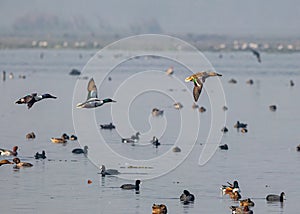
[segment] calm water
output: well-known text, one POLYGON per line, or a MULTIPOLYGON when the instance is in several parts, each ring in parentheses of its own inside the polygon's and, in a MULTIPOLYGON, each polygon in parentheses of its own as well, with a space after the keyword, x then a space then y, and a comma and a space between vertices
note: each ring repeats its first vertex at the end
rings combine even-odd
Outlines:
MULTIPOLYGON (((41 50, 0 50, 0 69, 15 73, 15 78, 0 82, 1 116, 0 131, 0 148, 12 148, 15 144, 20 147, 19 155, 20 159, 34 164, 33 168, 16 170, 10 165, 0 166, 1 195, 1 213, 129 213, 151 213, 152 203, 165 203, 170 213, 230 213, 229 206, 238 204, 220 193, 219 187, 228 181, 239 180, 243 198, 252 197, 255 203, 254 213, 298 213, 299 192, 300 154, 294 149, 299 143, 298 129, 300 122, 299 110, 300 54, 262 54, 262 64, 257 63, 251 53, 223 53, 223 59, 218 58, 219 53, 204 53, 218 72, 223 74, 222 80, 228 108, 226 124, 230 131, 222 137, 222 143, 228 143, 229 151, 217 151, 209 162, 203 166, 197 165, 210 125, 210 107, 206 92, 201 95, 199 103, 207 108, 207 112, 201 115, 201 128, 198 139, 193 150, 184 162, 168 174, 152 179, 143 181, 139 195, 132 191, 123 191, 118 188, 123 183, 134 182, 114 177, 100 177, 98 168, 82 155, 71 154, 72 149, 80 146, 78 142, 69 142, 65 145, 55 145, 50 142, 50 137, 58 137, 63 133, 74 134, 72 115, 72 104, 73 92, 77 78, 69 76, 68 72, 73 68, 82 68, 94 52, 78 50, 43 50, 44 58, 40 59, 41 50), (58 100, 49 100, 36 103, 30 111, 24 106, 13 104, 19 97, 35 91, 40 92, 49 92, 57 96, 58 100), (185 188, 196 195, 195 204, 183 205, 177 199, 185 188), (269 204, 264 199, 267 194, 272 193, 280 194, 284 190, 287 199, 283 204, 277 203, 269 204), (245 134, 236 131, 233 126, 237 120, 248 122, 249 132, 245 134), (45 149, 48 160, 34 160, 33 155, 37 152, 45 149), (37 138, 29 141, 25 139, 25 135, 32 131, 36 132, 37 138), (275 103, 279 109, 275 112, 270 112, 268 106, 275 103), (232 77, 238 81, 237 85, 227 83, 232 77), (251 77, 255 83, 251 86, 245 83, 251 77), (25 74, 27 79, 19 79, 18 74, 25 74), (294 87, 288 86, 291 79, 296 83, 294 87), (92 180, 93 184, 87 184, 88 179, 92 180)), ((100 131, 112 149, 125 156, 135 154, 135 158, 155 158, 167 151, 173 146, 180 123, 179 111, 172 108, 173 101, 164 95, 153 92, 135 99, 129 112, 132 124, 143 133, 149 129, 147 120, 153 106, 162 108, 169 117, 168 126, 162 140, 162 146, 156 149, 151 146, 141 147, 121 144, 119 134, 115 131, 100 131)), ((109 96, 122 80, 136 72, 141 68, 151 64, 164 70, 170 65, 166 62, 152 60, 125 65, 123 71, 113 73, 111 82, 104 83, 99 90, 103 96, 109 96)), ((106 114, 110 110, 109 105, 96 110, 97 124, 110 123, 110 117, 106 114)), ((192 103, 184 103, 184 108, 191 108, 192 103)), ((172 93, 189 93, 175 89, 172 93)), ((118 167, 121 172, 128 172, 124 168, 118 167)), ((195 63, 195 58, 191 57, 190 63, 195 63)), ((109 167, 110 159, 105 164, 109 167)))

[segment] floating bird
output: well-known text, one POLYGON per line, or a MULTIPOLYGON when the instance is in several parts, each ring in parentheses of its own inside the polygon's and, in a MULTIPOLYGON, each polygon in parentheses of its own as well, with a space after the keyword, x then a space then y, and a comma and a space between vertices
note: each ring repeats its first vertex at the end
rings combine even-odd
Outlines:
POLYGON ((174 72, 174 68, 172 66, 170 67, 166 70, 166 74, 168 75, 172 75, 174 72))
POLYGON ((16 165, 15 166, 16 168, 27 167, 32 167, 33 165, 33 164, 26 162, 21 162, 19 158, 14 158, 13 161, 16 165))
POLYGON ((101 165, 100 168, 101 172, 100 170, 100 173, 102 176, 103 177, 107 175, 117 175, 121 173, 117 170, 115 169, 105 169, 107 168, 103 165, 101 165))
POLYGON ((234 181, 232 185, 231 183, 227 182, 229 184, 227 185, 222 185, 221 189, 223 194, 223 195, 233 193, 231 192, 236 192, 236 191, 240 192, 238 181, 234 181))
POLYGON ((140 133, 138 132, 134 135, 133 135, 129 138, 122 138, 122 143, 135 143, 139 141, 139 137, 140 133))
POLYGON ((13 164, 15 163, 8 161, 10 160, 3 159, 5 160, 1 160, 0 162, 0 166, 7 164, 13 164))
POLYGON ((34 132, 30 132, 32 133, 28 133, 26 136, 26 139, 35 139, 35 137, 36 137, 34 132))
POLYGON ((277 106, 275 105, 270 105, 269 107, 270 111, 276 112, 275 111, 277 110, 277 106))
POLYGON ((227 111, 228 109, 228 107, 226 106, 224 106, 222 107, 223 111, 227 111))
POLYGON ((229 80, 228 83, 235 84, 237 83, 237 80, 236 80, 232 78, 232 79, 229 80))
POLYGON ((185 79, 185 82, 193 81, 194 83, 193 94, 195 102, 197 102, 198 99, 202 90, 203 86, 203 85, 205 81, 208 77, 217 76, 222 76, 222 75, 215 72, 209 72, 203 71, 205 72, 199 72, 190 76, 185 79))
POLYGON ((106 124, 100 125, 101 129, 111 129, 109 130, 114 129, 115 129, 115 127, 111 122, 110 124, 106 124))
POLYGON ((296 147, 297 151, 300 151, 300 144, 296 147))
POLYGON ((274 201, 275 202, 276 201, 283 202, 285 198, 285 193, 283 192, 282 191, 280 195, 277 195, 273 194, 267 195, 266 200, 269 201, 274 201))
POLYGON ((162 204, 158 205, 160 204, 153 204, 152 209, 152 214, 167 214, 167 209, 166 205, 162 204))
POLYGON ((295 85, 293 81, 294 80, 290 80, 290 86, 293 87, 295 85))
POLYGON ((184 190, 180 197, 180 201, 181 201, 186 204, 194 201, 195 199, 194 195, 189 192, 188 190, 184 190))
POLYGON ((226 144, 222 144, 224 145, 221 145, 218 147, 222 150, 228 150, 228 145, 226 144))
POLYGON ((227 127, 225 125, 221 130, 222 132, 227 133, 229 131, 227 127))
POLYGON ((12 152, 11 150, 1 149, 0 150, 0 155, 3 156, 17 156, 18 152, 17 154, 18 146, 14 146, 12 149, 12 152))
POLYGON ((199 108, 199 106, 195 103, 193 103, 192 108, 195 109, 199 108))
POLYGON ((180 148, 176 146, 177 147, 172 148, 172 151, 178 153, 176 152, 181 152, 181 149, 180 148))
POLYGON ((71 141, 74 141, 78 139, 77 136, 73 135, 71 135, 70 138, 71 141))
POLYGON ((70 137, 68 137, 70 136, 65 133, 63 133, 61 137, 62 138, 67 139, 65 140, 69 140, 70 137))
POLYGON ((261 59, 260 54, 257 50, 251 49, 250 49, 252 52, 256 57, 259 63, 261 63, 261 59))
POLYGON ((68 138, 69 140, 69 136, 67 134, 63 134, 61 138, 51 138, 51 141, 54 143, 66 143, 67 141, 68 138))
POLYGON ((203 113, 206 112, 206 108, 202 106, 199 108, 199 112, 203 113))
POLYGON ((19 104, 27 104, 28 109, 30 109, 33 105, 35 103, 44 99, 50 98, 54 99, 58 98, 50 94, 48 94, 38 95, 37 93, 33 93, 29 95, 27 95, 21 98, 14 103, 19 104))
POLYGON ((160 143, 157 137, 153 136, 153 138, 150 142, 157 148, 160 144, 160 143))
POLYGON ((245 128, 241 128, 241 132, 243 133, 247 133, 249 131, 245 128))
POLYGON ((140 180, 136 180, 135 184, 124 184, 120 186, 121 189, 128 190, 133 190, 134 189, 138 191, 139 190, 141 181, 140 180))
POLYGON ((250 79, 246 81, 247 84, 252 85, 254 84, 254 81, 251 79, 250 79))
POLYGON ((252 206, 252 208, 255 204, 250 198, 246 198, 248 199, 240 200, 239 204, 240 202, 240 206, 244 207, 247 206, 252 206))
POLYGON ((179 109, 183 108, 183 105, 179 102, 175 103, 173 105, 175 109, 179 109))
POLYGON ((94 108, 99 107, 106 103, 113 102, 117 102, 109 98, 107 98, 102 100, 98 99, 97 92, 97 88, 93 79, 94 78, 91 78, 88 84, 87 91, 88 89, 88 94, 87 99, 85 102, 77 104, 77 108, 94 108))
POLYGON ((153 108, 152 111, 152 115, 155 116, 162 116, 164 112, 163 110, 159 110, 158 108, 153 108))
POLYGON ((73 149, 72 152, 72 153, 77 154, 87 154, 88 150, 88 146, 84 146, 84 149, 78 148, 73 149))
POLYGON ((249 209, 249 207, 247 206, 243 207, 231 206, 230 209, 232 210, 232 214, 253 214, 253 211, 249 209))
POLYGON ((37 152, 34 157, 36 158, 34 159, 45 159, 46 157, 44 149, 41 154, 37 152))
POLYGON ((243 123, 240 123, 238 120, 237 122, 234 126, 234 128, 238 128, 236 129, 243 128, 247 128, 247 124, 243 123))

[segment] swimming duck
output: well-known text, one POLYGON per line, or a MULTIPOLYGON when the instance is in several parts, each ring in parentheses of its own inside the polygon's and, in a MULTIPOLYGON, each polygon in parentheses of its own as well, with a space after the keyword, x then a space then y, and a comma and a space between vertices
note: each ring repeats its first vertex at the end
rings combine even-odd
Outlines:
POLYGON ((160 144, 160 143, 157 137, 153 136, 153 138, 150 142, 157 148, 160 144))
POLYGON ((185 82, 193 81, 194 83, 193 94, 195 102, 197 102, 198 99, 202 90, 203 86, 203 85, 205 81, 208 77, 217 76, 222 76, 222 75, 215 72, 209 72, 203 71, 205 72, 199 72, 190 76, 185 79, 185 82))
POLYGON ((129 138, 122 138, 122 143, 135 143, 139 141, 139 137, 140 133, 138 132, 134 135, 133 135, 129 138))
POLYGON ((152 115, 155 116, 162 116, 164 111, 162 110, 156 109, 158 108, 153 108, 152 111, 152 115))
POLYGON ((269 107, 270 111, 271 111, 275 112, 277 109, 276 105, 270 105, 269 107))
POLYGON ((180 197, 180 201, 183 201, 181 202, 186 203, 193 202, 195 199, 194 195, 189 192, 188 190, 184 190, 180 197))
POLYGON ((183 108, 183 105, 179 102, 173 104, 175 109, 179 109, 183 108))
POLYGON ((222 144, 224 145, 221 145, 218 147, 222 150, 228 150, 228 145, 226 144, 222 144))
POLYGON ((27 95, 21 98, 14 103, 19 104, 27 104, 28 109, 30 109, 34 104, 35 103, 44 99, 49 98, 55 99, 58 98, 50 94, 48 94, 38 95, 37 93, 33 93, 29 95, 27 95))
POLYGON ((66 140, 69 140, 70 139, 69 135, 68 135, 65 133, 63 133, 61 137, 62 138, 66 140))
POLYGON ((13 161, 16 165, 15 166, 16 168, 25 167, 32 167, 33 165, 33 164, 26 162, 21 162, 19 158, 14 158, 13 161))
POLYGON ((231 206, 230 209, 232 210, 232 214, 253 214, 253 211, 249 209, 249 207, 247 206, 243 207, 231 206))
POLYGON ((192 108, 195 109, 199 108, 199 106, 195 103, 193 103, 192 108))
POLYGON ((94 108, 99 107, 106 103, 113 102, 117 102, 109 98, 107 98, 102 100, 98 99, 97 92, 97 88, 93 79, 92 77, 89 81, 87 89, 88 90, 88 94, 87 99, 86 101, 82 103, 78 103, 76 107, 79 108, 94 108))
POLYGON ((30 132, 32 133, 28 133, 26 136, 26 139, 35 139, 35 137, 36 137, 34 132, 30 132))
POLYGON ((176 153, 179 152, 181 152, 181 149, 180 148, 176 146, 177 147, 172 148, 172 151, 176 153))
POLYGON ((172 75, 174 72, 174 70, 172 66, 170 67, 166 70, 166 74, 168 75, 172 75))
POLYGON ((221 130, 222 132, 227 133, 228 131, 228 129, 225 125, 221 130))
POLYGON ((34 159, 45 159, 46 157, 44 149, 41 154, 37 152, 34 157, 36 158, 34 159))
POLYGON ((166 205, 162 204, 158 205, 160 204, 153 204, 152 209, 152 214, 167 214, 167 209, 166 205))
POLYGON ((237 191, 233 191, 235 192, 229 192, 229 195, 232 200, 237 201, 242 198, 241 197, 241 196, 239 192, 237 191))
POLYGON ((285 198, 285 193, 283 192, 282 191, 280 195, 277 195, 273 194, 267 195, 266 200, 269 201, 275 201, 273 202, 278 201, 283 202, 285 198))
POLYGON ((199 108, 199 112, 203 113, 206 112, 206 108, 202 106, 199 108))
POLYGON ((252 85, 254 84, 254 81, 251 79, 250 79, 246 81, 247 84, 252 85))
POLYGON ((228 185, 222 185, 221 189, 223 194, 223 195, 231 193, 236 191, 240 192, 238 181, 234 181, 233 184, 232 184, 228 182, 227 181, 228 185))
POLYGON ((241 132, 243 133, 247 133, 249 131, 245 128, 241 128, 241 132))
POLYGON ((0 150, 0 155, 3 156, 17 156, 18 152, 17 154, 18 146, 14 146, 12 149, 12 152, 11 150, 1 149, 0 150))
POLYGON ((8 161, 10 160, 3 159, 5 160, 1 160, 0 162, 0 166, 7 164, 13 164, 15 163, 8 161))
POLYGON ((120 188, 126 190, 130 190, 134 189, 138 191, 140 187, 139 184, 140 186, 141 181, 140 180, 136 180, 135 184, 124 184, 120 186, 120 188))
POLYGON ((248 206, 252 206, 253 207, 255 205, 253 201, 249 198, 242 200, 241 199, 239 203, 241 204, 239 205, 243 207, 248 206))
POLYGON ((295 85, 293 81, 294 80, 290 80, 290 86, 293 87, 295 85))
POLYGON ((229 80, 228 83, 235 84, 237 83, 237 80, 236 80, 232 78, 232 79, 229 80))
POLYGON ((115 169, 105 169, 107 168, 103 165, 101 165, 100 168, 101 172, 100 170, 100 173, 102 176, 103 177, 107 175, 117 175, 121 173, 117 170, 115 169))
POLYGON ((77 136, 73 135, 71 135, 70 138, 71 141, 74 141, 78 139, 77 136))
POLYGON ((106 124, 100 125, 101 129, 111 129, 109 130, 114 129, 115 129, 115 127, 111 122, 110 124, 106 124))
POLYGON ((88 152, 88 146, 84 146, 84 149, 78 148, 73 149, 72 152, 72 153, 77 154, 87 154, 88 152))
POLYGON ((300 144, 296 147, 297 151, 300 151, 300 144))
POLYGON ((247 124, 241 123, 238 121, 237 122, 234 126, 234 128, 238 128, 236 129, 243 128, 247 128, 247 124))
POLYGON ((64 138, 51 138, 51 140, 50 138, 51 142, 56 143, 65 143, 68 141, 64 138))

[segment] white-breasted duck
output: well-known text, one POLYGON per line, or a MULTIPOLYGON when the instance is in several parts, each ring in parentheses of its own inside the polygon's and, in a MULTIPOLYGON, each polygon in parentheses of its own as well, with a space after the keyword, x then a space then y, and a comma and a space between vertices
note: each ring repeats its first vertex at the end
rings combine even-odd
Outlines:
POLYGON ((33 93, 29 95, 27 95, 21 98, 14 103, 19 104, 27 104, 28 109, 30 109, 34 104, 35 103, 44 99, 50 98, 54 99, 58 98, 52 95, 47 93, 46 94, 38 95, 37 93, 33 93))
POLYGON ((19 146, 15 146, 11 149, 13 150, 1 149, 0 150, 0 155, 3 156, 17 156, 18 152, 17 153, 18 147, 19 146))
POLYGON ((99 107, 106 103, 115 102, 117 102, 109 98, 103 99, 104 100, 98 99, 97 90, 97 88, 93 79, 92 77, 89 81, 87 89, 88 90, 88 94, 87 99, 86 101, 82 103, 78 103, 76 107, 79 108, 94 108, 99 107))

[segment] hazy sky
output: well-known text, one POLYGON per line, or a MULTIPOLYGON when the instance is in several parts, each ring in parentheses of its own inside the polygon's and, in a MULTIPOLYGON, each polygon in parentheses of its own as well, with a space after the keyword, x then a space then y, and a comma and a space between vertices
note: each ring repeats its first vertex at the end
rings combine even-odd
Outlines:
POLYGON ((57 16, 62 19, 67 19, 73 16, 81 16, 93 27, 97 26, 100 18, 105 24, 121 31, 129 26, 149 20, 156 20, 160 25, 164 33, 191 33, 214 34, 237 35, 274 36, 295 36, 300 35, 300 1, 296 0, 253 0, 249 1, 243 0, 140 0, 54 0, 47 1, 37 0, 28 0, 24 1, 12 0, 0 0, 0 30, 4 31, 11 28, 16 19, 28 14, 41 13, 45 13, 57 16))

